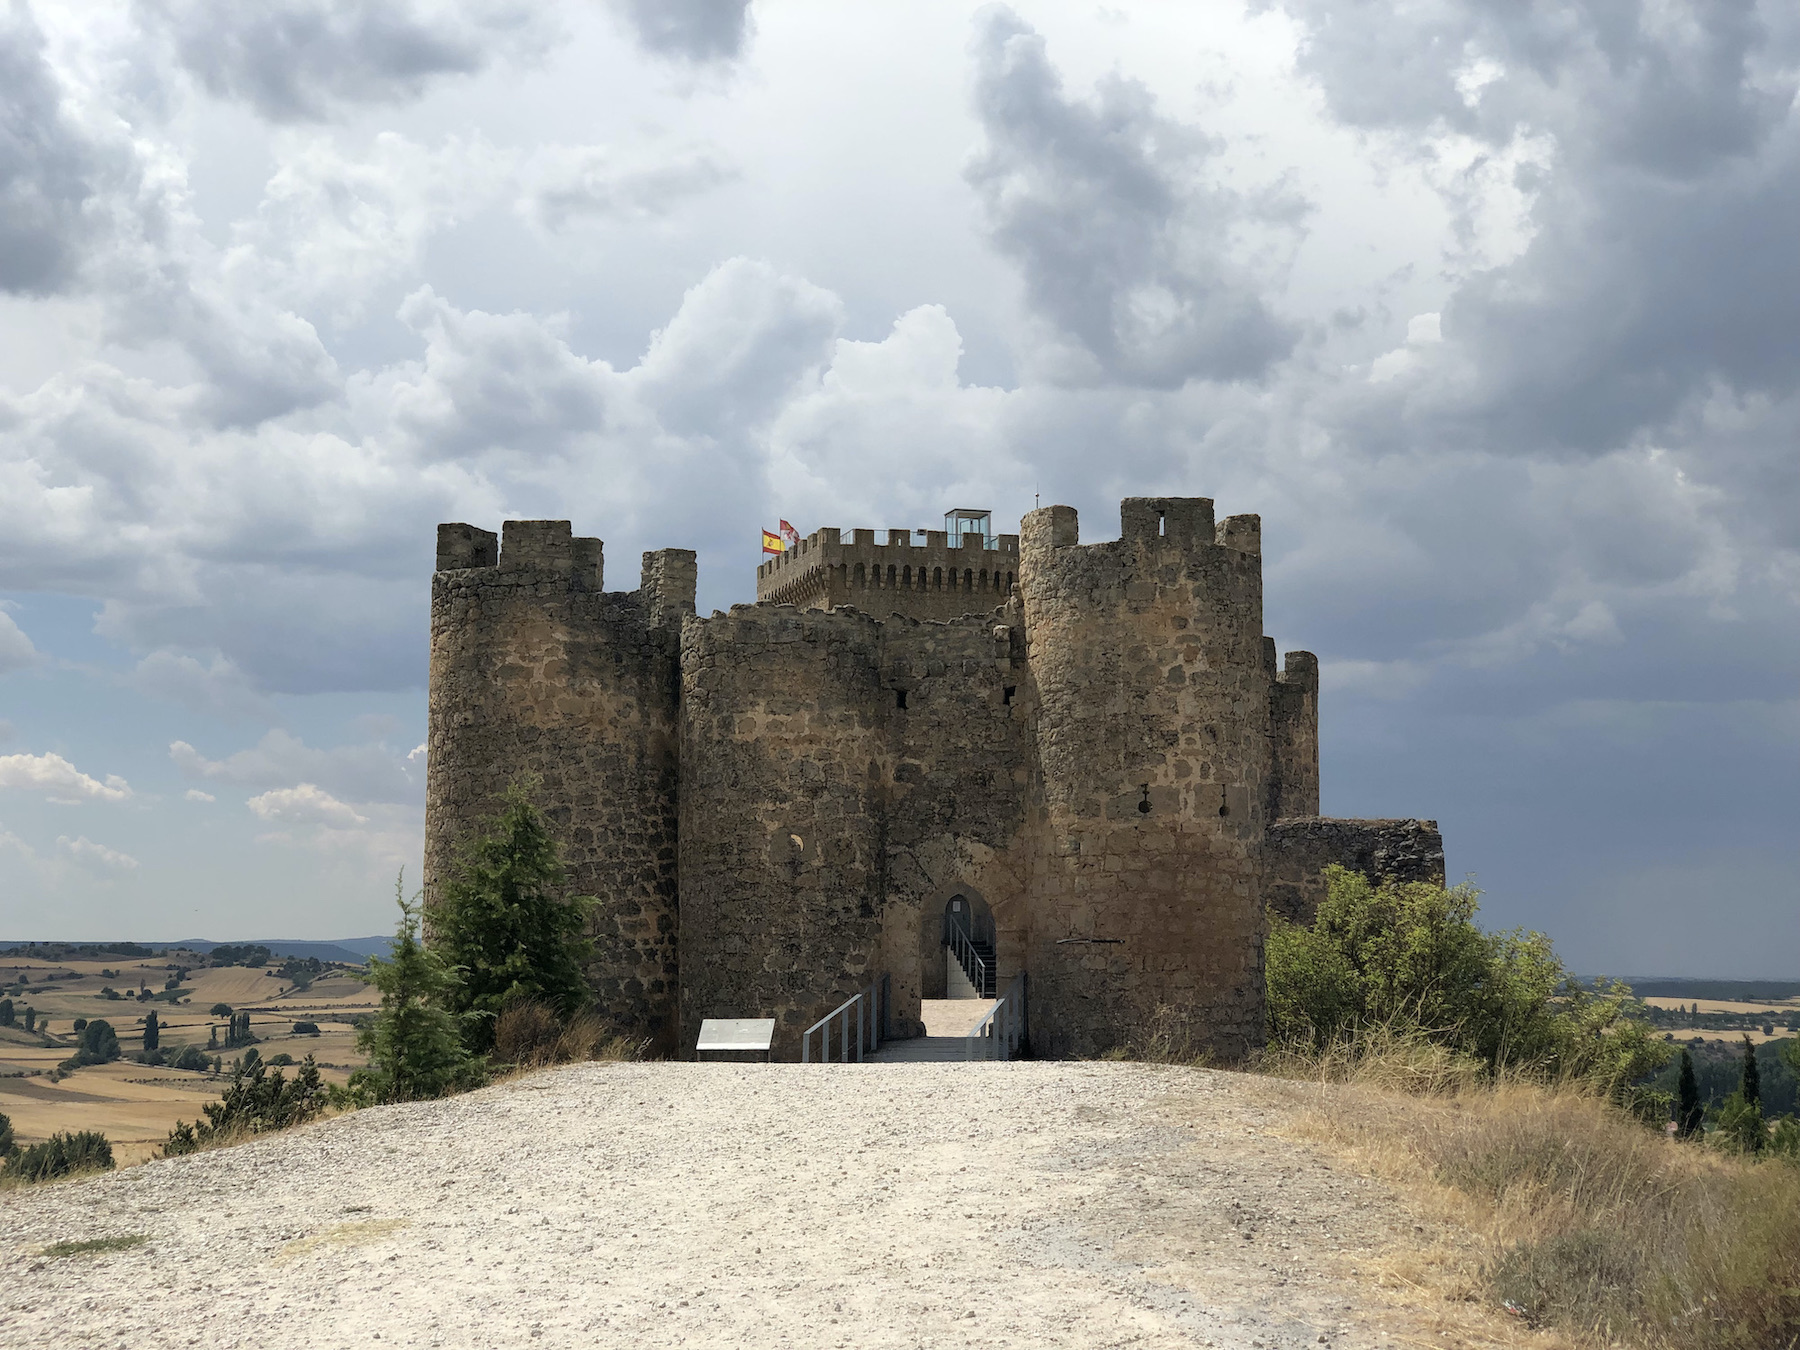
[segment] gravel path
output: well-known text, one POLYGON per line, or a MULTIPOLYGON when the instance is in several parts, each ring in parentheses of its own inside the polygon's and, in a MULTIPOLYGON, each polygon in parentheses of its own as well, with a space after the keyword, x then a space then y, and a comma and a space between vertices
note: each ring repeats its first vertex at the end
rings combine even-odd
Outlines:
POLYGON ((1393 1195, 1280 1134, 1303 1094, 1296 1088, 1246 1076, 1115 1063, 889 1065, 587 1064, 538 1074, 450 1101, 364 1111, 242 1146, 133 1168, 87 1182, 0 1193, 0 1345, 43 1347, 631 1346, 832 1347, 1389 1346, 1426 1337, 1416 1311, 1376 1289, 1368 1267, 1414 1221, 1393 1195), (143 1246, 95 1255, 43 1257, 50 1242, 145 1233, 143 1246))

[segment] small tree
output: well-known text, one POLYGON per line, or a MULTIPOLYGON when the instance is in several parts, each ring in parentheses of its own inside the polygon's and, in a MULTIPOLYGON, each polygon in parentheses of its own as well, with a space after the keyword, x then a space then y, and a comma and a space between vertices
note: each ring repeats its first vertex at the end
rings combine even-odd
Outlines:
POLYGON ((484 1015, 461 1023, 471 1052, 484 1052, 492 1047, 496 1017, 509 1005, 533 1000, 548 1004, 565 1020, 581 1010, 591 999, 583 968, 592 950, 584 931, 596 901, 593 897, 565 895, 568 878, 557 847, 530 796, 537 780, 516 780, 503 795, 500 813, 488 820, 486 831, 463 841, 440 902, 432 911, 432 944, 461 978, 447 993, 452 1011, 484 1015))
POLYGON ((234 1011, 231 1005, 223 1002, 216 1002, 209 1010, 209 1015, 215 1017, 230 1017, 234 1011))
POLYGON ((24 1011, 24 1027, 27 1032, 31 1032, 35 1031, 36 1015, 36 1010, 28 1005, 24 1011))
POLYGON ((1681 1053, 1681 1064, 1678 1082, 1676 1123, 1679 1137, 1691 1138, 1701 1131, 1704 1114, 1691 1055, 1685 1048, 1681 1053))
POLYGON ((0 999, 0 1026, 11 1027, 16 1024, 16 1014, 14 1004, 10 998, 0 999))
POLYGON ((461 1023, 480 1014, 454 1015, 447 1006, 460 991, 460 973, 420 940, 418 903, 405 900, 402 876, 397 876, 395 898, 402 915, 388 959, 370 958, 371 979, 381 993, 381 1003, 373 1019, 358 1029, 357 1047, 369 1056, 369 1067, 352 1077, 351 1092, 385 1102, 399 1102, 438 1097, 457 1089, 477 1085, 485 1071, 485 1062, 468 1051, 461 1023))
POLYGON ((157 1013, 153 1010, 147 1014, 144 1022, 143 1037, 143 1050, 147 1054, 158 1050, 160 1043, 160 1023, 157 1013))
POLYGON ((208 1045, 207 1049, 217 1049, 219 1045, 218 1038, 218 1029, 216 1023, 210 1027, 210 1032, 208 1045))
POLYGON ((1761 1110, 1760 1073, 1755 1047, 1748 1034, 1743 1036, 1743 1048, 1744 1056, 1741 1074, 1739 1091, 1745 1102, 1761 1110))
POLYGON ((0 1162, 11 1156, 15 1149, 14 1132, 12 1124, 9 1117, 0 1111, 0 1162))

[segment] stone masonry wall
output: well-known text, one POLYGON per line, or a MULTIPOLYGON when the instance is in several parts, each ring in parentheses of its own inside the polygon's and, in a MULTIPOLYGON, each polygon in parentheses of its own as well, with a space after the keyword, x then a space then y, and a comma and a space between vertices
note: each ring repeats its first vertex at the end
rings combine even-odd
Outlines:
POLYGON ((425 874, 426 912, 437 900, 458 843, 496 809, 499 794, 516 774, 540 776, 539 800, 568 861, 573 891, 601 899, 591 929, 596 951, 588 972, 599 1010, 623 1033, 672 1043, 677 991, 676 915, 677 629, 653 617, 679 618, 684 604, 681 558, 687 561, 685 609, 692 610, 692 553, 675 549, 662 554, 647 592, 603 593, 600 541, 573 538, 567 521, 507 521, 500 550, 492 533, 464 525, 440 526, 438 567, 432 591, 425 874))
POLYGON ((1032 512, 1022 527, 1020 586, 1037 707, 1035 737, 1042 776, 1047 846, 1033 862, 1030 962, 1033 1040, 1040 1053, 1087 1055, 1119 1045, 1160 1017, 1175 1017, 1199 1041, 1232 1058, 1260 1044, 1263 1034, 1263 920, 1260 880, 1266 782, 1269 775, 1269 678, 1263 662, 1259 523, 1254 516, 1233 517, 1214 527, 1212 502, 1202 499, 1127 499, 1120 541, 1079 547, 1076 512, 1064 506, 1032 512))
POLYGON ((890 973, 896 1031, 917 1020, 919 997, 944 997, 943 913, 949 899, 958 893, 985 904, 993 914, 1001 990, 1024 963, 1029 917, 1024 901, 1031 863, 1024 835, 1034 778, 1021 615, 1016 605, 945 623, 891 619, 882 626, 882 681, 890 692, 888 730, 892 768, 886 807, 884 921, 884 966, 890 973))
POLYGON ((883 732, 889 701, 881 679, 880 626, 866 614, 738 605, 730 614, 686 620, 682 648, 680 863, 682 894, 681 1045, 689 1049, 707 1017, 776 1017, 775 1059, 799 1059, 801 1032, 879 974, 883 944, 882 809, 889 769, 883 732))
POLYGON ((1311 924, 1324 893, 1323 869, 1334 862, 1375 879, 1390 877, 1403 882, 1419 881, 1445 885, 1445 862, 1442 836, 1435 821, 1411 819, 1346 820, 1314 816, 1278 821, 1269 830, 1265 853, 1267 876, 1264 893, 1270 910, 1296 923, 1311 924))

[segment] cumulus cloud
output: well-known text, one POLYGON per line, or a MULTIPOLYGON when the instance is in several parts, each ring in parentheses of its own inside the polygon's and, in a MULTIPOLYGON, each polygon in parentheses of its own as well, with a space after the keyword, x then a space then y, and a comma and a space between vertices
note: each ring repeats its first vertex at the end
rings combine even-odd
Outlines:
POLYGON ((752 29, 750 0, 611 0, 613 10, 623 19, 646 52, 694 63, 734 60, 743 53, 752 29))
POLYGON ((982 203, 994 245, 1019 266, 1034 310, 1089 359, 1086 377, 1165 387, 1193 379, 1256 378, 1292 349, 1298 330, 1274 311, 1265 294, 1270 282, 1236 254, 1234 235, 1248 227, 1292 228, 1303 210, 1300 202, 1278 191, 1246 196, 1213 181, 1206 170, 1219 145, 1200 131, 1163 117, 1145 86, 1116 75, 1101 80, 1091 101, 1068 96, 1043 39, 1008 7, 992 5, 978 18, 975 45, 975 104, 986 140, 964 172, 982 203))
POLYGON ((140 866, 139 861, 130 855, 82 837, 59 836, 56 841, 57 846, 79 862, 96 864, 102 867, 117 871, 135 870, 140 866))
POLYGON ((472 74, 503 56, 536 53, 551 37, 539 6, 511 0, 274 0, 246 7, 229 0, 138 0, 137 8, 145 27, 169 38, 182 65, 214 95, 244 101, 270 120, 286 122, 326 118, 347 105, 396 102, 418 97, 435 77, 472 74))
POLYGON ((216 802, 216 796, 199 789, 188 789, 184 795, 184 799, 195 803, 210 804, 216 802))
POLYGON ((4 609, 0 607, 0 674, 38 665, 41 658, 33 643, 4 609))
POLYGON ((20 754, 0 756, 0 787, 39 792, 58 804, 74 804, 84 801, 119 802, 134 795, 125 779, 116 775, 107 775, 103 781, 81 771, 61 755, 48 752, 40 755, 20 754))
POLYGON ((365 825, 369 819, 316 785, 303 782, 292 788, 274 789, 248 799, 247 805, 254 814, 265 821, 296 825, 323 825, 341 828, 365 825))

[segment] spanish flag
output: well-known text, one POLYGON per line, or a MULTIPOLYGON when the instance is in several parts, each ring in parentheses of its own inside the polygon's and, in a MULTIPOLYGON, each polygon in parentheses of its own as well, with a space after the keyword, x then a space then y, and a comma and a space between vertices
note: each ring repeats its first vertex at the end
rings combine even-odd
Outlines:
POLYGON ((779 534, 763 529, 762 534, 762 552, 766 554, 780 554, 787 551, 787 545, 779 534))

